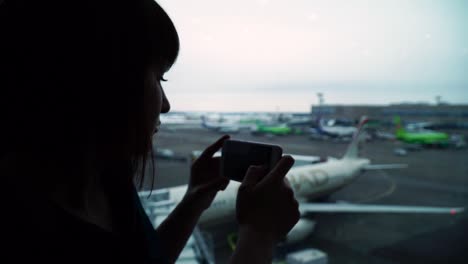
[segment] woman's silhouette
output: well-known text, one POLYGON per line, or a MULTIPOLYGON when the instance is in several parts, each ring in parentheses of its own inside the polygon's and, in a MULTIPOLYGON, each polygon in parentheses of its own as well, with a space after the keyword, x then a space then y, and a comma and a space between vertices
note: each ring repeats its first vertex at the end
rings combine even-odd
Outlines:
MULTIPOLYGON (((161 225, 154 231, 135 193, 145 178, 144 168, 151 149, 152 135, 158 131, 160 113, 168 112, 170 107, 161 85, 165 74, 176 60, 179 48, 179 39, 173 23, 160 6, 152 0, 92 0, 73 1, 53 0, 5 0, 0 5, 0 117, 0 170, 3 188, 1 201, 4 212, 1 227, 4 231, 1 235, 5 251, 17 262, 33 261, 58 262, 120 262, 163 263, 175 261, 201 214, 211 203, 218 191, 224 189, 230 181, 218 175, 219 160, 212 157, 228 136, 223 137, 207 148, 200 158, 192 165, 189 187, 184 199, 161 225)), ((298 220, 297 204, 291 190, 283 179, 293 162, 292 158, 284 157, 272 173, 267 174, 261 168, 251 167, 238 194, 237 216, 240 226, 240 238, 231 262, 244 263, 268 262, 275 242, 287 233, 298 220)))

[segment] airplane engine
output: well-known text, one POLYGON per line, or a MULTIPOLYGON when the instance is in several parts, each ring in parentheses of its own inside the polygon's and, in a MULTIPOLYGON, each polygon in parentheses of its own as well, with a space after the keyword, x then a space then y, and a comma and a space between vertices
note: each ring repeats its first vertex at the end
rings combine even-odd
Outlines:
POLYGON ((316 224, 316 222, 312 220, 303 218, 301 218, 288 234, 286 238, 286 243, 295 243, 303 240, 310 235, 313 231, 316 224))

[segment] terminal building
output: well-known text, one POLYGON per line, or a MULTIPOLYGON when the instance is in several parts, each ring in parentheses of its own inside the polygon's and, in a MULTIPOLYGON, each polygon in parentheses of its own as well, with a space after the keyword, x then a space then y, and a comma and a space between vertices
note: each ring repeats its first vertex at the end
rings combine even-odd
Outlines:
POLYGON ((365 115, 372 120, 377 120, 384 124, 392 124, 394 116, 399 116, 404 123, 421 122, 430 122, 455 126, 459 126, 468 128, 468 105, 460 105, 442 104, 438 105, 424 104, 401 104, 379 105, 333 105, 324 104, 320 105, 312 105, 311 110, 312 118, 322 117, 326 119, 338 119, 354 121, 359 120, 360 117, 365 115))

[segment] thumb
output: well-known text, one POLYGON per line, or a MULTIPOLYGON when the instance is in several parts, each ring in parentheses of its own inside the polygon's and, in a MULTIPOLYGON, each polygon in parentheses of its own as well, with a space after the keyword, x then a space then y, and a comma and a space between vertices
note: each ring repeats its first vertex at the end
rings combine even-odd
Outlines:
POLYGON ((252 187, 256 185, 264 176, 266 173, 266 169, 262 166, 253 165, 249 167, 243 180, 241 186, 243 186, 245 188, 247 186, 252 187))

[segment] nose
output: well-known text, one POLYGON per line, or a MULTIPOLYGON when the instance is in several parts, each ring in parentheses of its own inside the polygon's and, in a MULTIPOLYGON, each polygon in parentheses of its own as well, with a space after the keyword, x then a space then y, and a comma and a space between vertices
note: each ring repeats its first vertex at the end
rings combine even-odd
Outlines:
POLYGON ((170 110, 170 104, 165 94, 164 90, 162 90, 162 100, 161 113, 168 113, 170 110))

